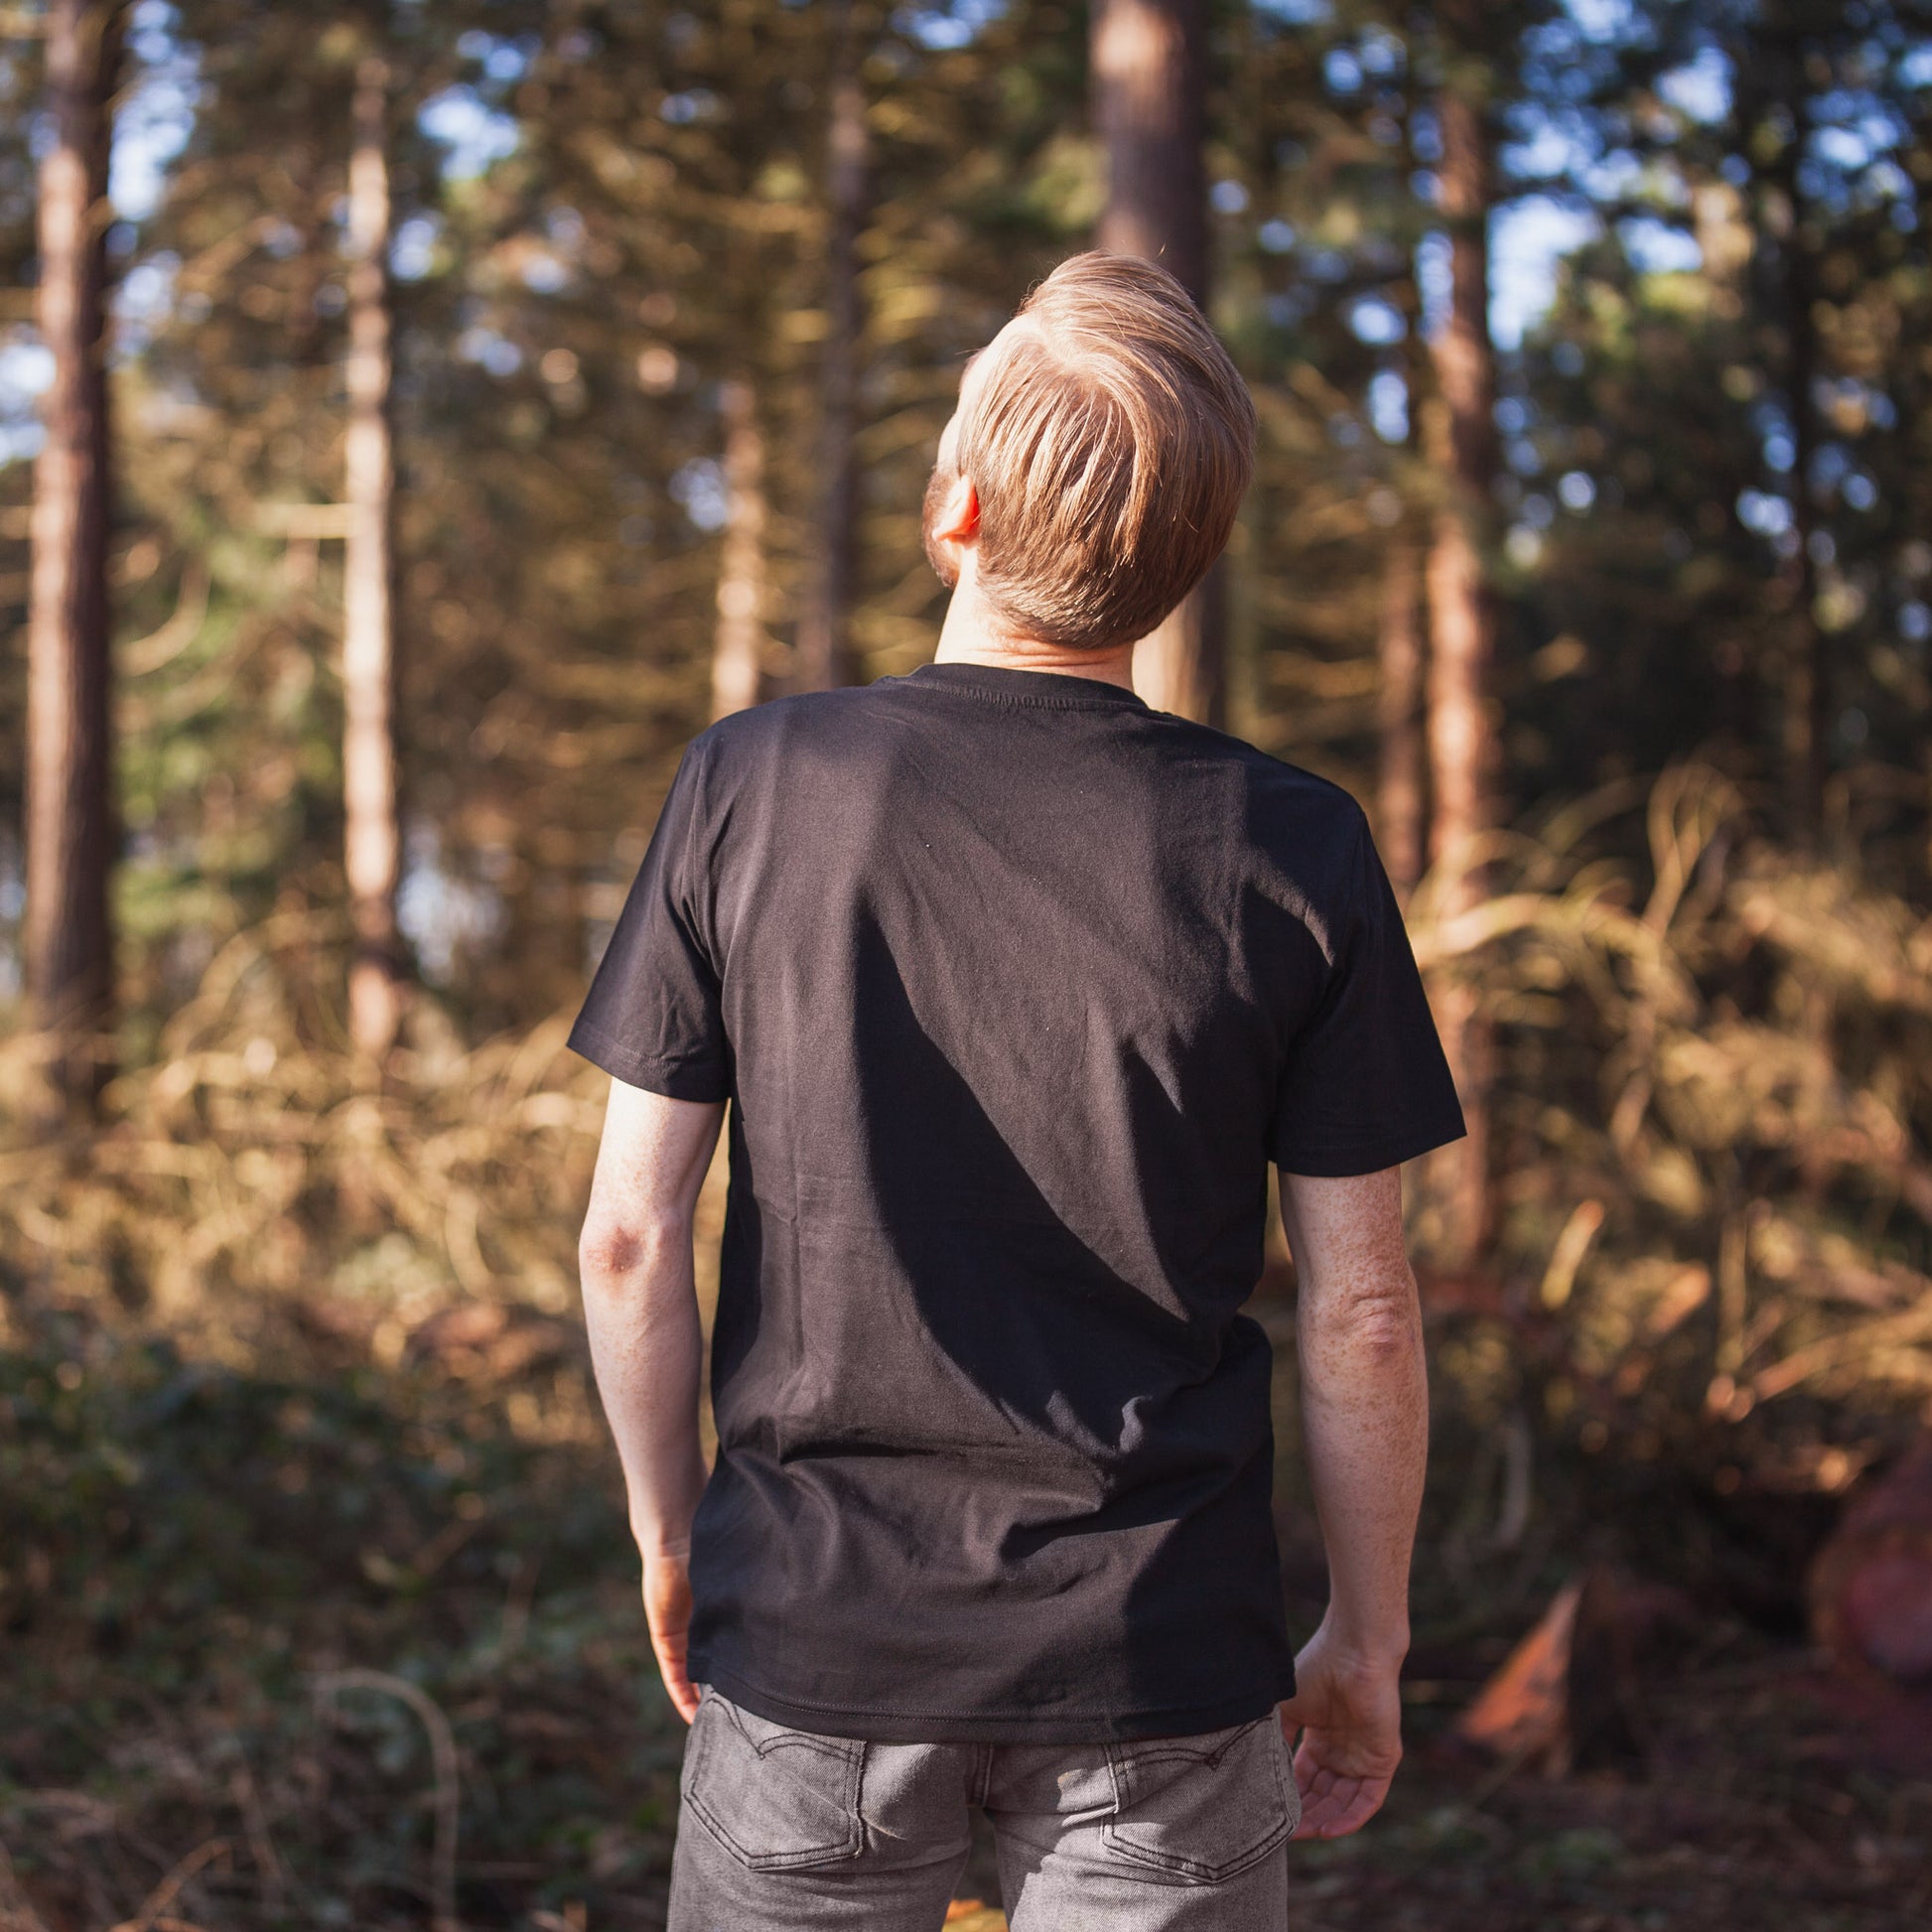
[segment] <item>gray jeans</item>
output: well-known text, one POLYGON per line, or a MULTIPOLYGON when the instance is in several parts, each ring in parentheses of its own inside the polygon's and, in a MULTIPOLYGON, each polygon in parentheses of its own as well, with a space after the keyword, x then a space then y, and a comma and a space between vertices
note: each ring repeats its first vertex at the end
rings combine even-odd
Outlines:
POLYGON ((1282 1932, 1288 1915, 1286 1843, 1301 1814, 1291 1759, 1276 1717, 1201 1735, 1083 1746, 872 1743, 807 1733, 761 1720, 707 1689, 686 1746, 668 1932, 801 1932, 805 1928, 937 1932, 968 1856, 970 1807, 982 1807, 994 1826, 1005 1904, 1013 1932, 1282 1932))

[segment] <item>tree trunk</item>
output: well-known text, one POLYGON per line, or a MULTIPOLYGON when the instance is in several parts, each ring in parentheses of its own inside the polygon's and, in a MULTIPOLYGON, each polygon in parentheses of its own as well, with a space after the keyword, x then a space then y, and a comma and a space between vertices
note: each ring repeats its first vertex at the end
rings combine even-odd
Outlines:
POLYGON ((51 1037, 51 1083, 63 1102, 90 1102, 109 1069, 113 983, 108 888, 114 843, 109 695, 109 421, 105 362, 106 194, 112 101, 124 25, 120 0, 51 0, 45 19, 50 147, 39 167, 39 335, 54 359, 54 379, 42 405, 46 439, 35 472, 29 634, 26 977, 35 1024, 51 1037))
POLYGON ((348 207, 348 327, 344 643, 345 869, 353 935, 348 991, 350 1035, 357 1051, 379 1061, 394 1042, 402 1010, 402 981, 396 913, 400 856, 394 725, 395 691, 392 586, 393 452, 390 413, 392 367, 387 256, 390 237, 390 199, 386 147, 389 74, 385 62, 370 55, 358 69, 354 95, 348 207))
POLYGON ((1770 173, 1771 193, 1761 225, 1775 251, 1776 304, 1784 326, 1783 385, 1790 419, 1793 452, 1791 499, 1795 545, 1781 575, 1786 612, 1781 732, 1786 801, 1798 840, 1813 843, 1821 831, 1827 766, 1828 675, 1817 612, 1818 584, 1813 539, 1819 525, 1810 473, 1819 443, 1813 387, 1818 365, 1815 277, 1803 225, 1803 206, 1798 176, 1807 119, 1805 50, 1802 37, 1793 28, 1773 42, 1776 94, 1793 126, 1770 173))
MULTIPOLYGON (((1431 859, 1456 874, 1442 907, 1449 917, 1477 902, 1486 891, 1481 869, 1470 864, 1471 848, 1491 823, 1498 757, 1489 686, 1494 624, 1482 561, 1489 543, 1495 464, 1494 353, 1488 330, 1487 218, 1491 184, 1490 136, 1478 104, 1452 86, 1438 98, 1442 143, 1440 207, 1452 244, 1449 316, 1433 344, 1436 394, 1428 414, 1428 453, 1442 486, 1424 573, 1432 646, 1427 684, 1429 753, 1432 789, 1431 859)), ((1491 1207, 1487 1176, 1487 1096, 1493 1047, 1467 981, 1445 976, 1435 990, 1436 1013, 1469 1129, 1467 1137, 1435 1157, 1448 1191, 1449 1248, 1455 1265, 1476 1261, 1490 1237, 1491 1207)))
POLYGON ((1400 529, 1389 544, 1384 564, 1383 600, 1378 630, 1378 704, 1379 764, 1376 800, 1377 841, 1386 870, 1404 903, 1422 875, 1424 830, 1423 635, 1421 621, 1422 552, 1412 533, 1400 529))
POLYGON ((1090 52, 1092 119, 1107 156, 1108 196, 1096 238, 1101 249, 1155 260, 1172 272, 1197 303, 1205 303, 1207 276, 1207 218, 1204 156, 1206 8, 1203 0, 1092 0, 1090 52))
MULTIPOLYGON (((1090 82, 1092 122, 1107 154, 1108 197, 1095 239, 1103 250, 1155 260, 1171 271, 1200 306, 1206 304, 1208 228, 1204 154, 1206 0, 1093 0, 1090 9, 1090 82)), ((1225 600, 1218 565, 1207 581, 1135 649, 1135 688, 1155 708, 1218 724, 1225 716, 1225 600)))
POLYGON ((798 625, 795 683, 803 690, 824 690, 851 683, 855 668, 849 628, 857 573, 859 492, 857 453, 859 375, 864 319, 857 253, 870 194, 870 145, 860 69, 861 45, 855 6, 848 0, 841 9, 828 135, 829 228, 826 267, 827 331, 821 368, 820 474, 823 485, 819 571, 798 625))
POLYGON ((762 670, 764 583, 764 531, 766 515, 763 477, 764 448, 751 385, 744 380, 730 380, 721 386, 721 408, 726 430, 724 470, 729 497, 718 589, 713 667, 713 716, 715 720, 759 704, 764 694, 762 670))

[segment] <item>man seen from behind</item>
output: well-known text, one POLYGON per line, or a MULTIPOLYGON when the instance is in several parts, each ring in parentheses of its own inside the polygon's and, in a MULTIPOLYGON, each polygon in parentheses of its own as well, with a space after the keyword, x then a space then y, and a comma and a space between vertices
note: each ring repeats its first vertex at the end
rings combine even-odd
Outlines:
POLYGON ((788 698, 725 720, 691 744, 572 1040, 615 1079, 581 1256, 595 1368, 622 1460, 657 1663, 690 1731, 672 1885, 671 1932, 940 1927, 966 1856, 971 1809, 991 1819, 1013 1932, 1277 1932, 1286 1924, 1290 1838, 1352 1833, 1380 1807, 1400 1755, 1398 1680, 1427 1429, 1420 1319, 1403 1237, 1398 1168, 1463 1128, 1397 906, 1358 805, 1338 787, 1134 696, 1131 651, 1201 580, 1226 542, 1251 473, 1255 410, 1228 356, 1178 283, 1149 263, 1091 253, 1064 263, 967 369, 923 508, 927 553, 952 594, 935 663, 856 689, 788 698), (1260 1277, 1271 1162, 1296 1265, 1305 1450, 1331 1572, 1328 1613, 1296 1653, 1287 1625, 1271 1512, 1270 1342, 1241 1309, 1260 1277), (712 1360, 716 1467, 701 1454, 692 1212, 729 1102, 730 1180, 712 1360))

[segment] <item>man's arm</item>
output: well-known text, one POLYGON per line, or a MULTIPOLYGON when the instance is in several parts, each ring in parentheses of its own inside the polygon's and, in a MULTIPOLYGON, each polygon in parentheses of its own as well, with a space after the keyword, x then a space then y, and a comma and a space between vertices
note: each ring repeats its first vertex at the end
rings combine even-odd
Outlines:
POLYGON ((626 1485, 630 1525, 642 1560, 644 1604, 657 1663, 670 1700, 688 1724, 698 1709, 685 1658, 691 1607, 688 1569, 691 1523, 707 1476, 698 1433, 702 1337, 694 1275, 693 1214, 723 1117, 724 1103, 694 1103, 667 1098, 614 1081, 579 1255, 587 1325, 597 1383, 619 1449, 626 1485))
POLYGON ((1280 1709, 1284 1729, 1303 1732, 1295 1763, 1305 1809, 1298 1837, 1335 1838, 1357 1831, 1382 1806, 1401 1755, 1399 1670, 1409 1642, 1407 1601, 1411 1553, 1421 1501, 1428 1441, 1428 1396, 1419 1301, 1404 1242, 1399 1169, 1337 1179, 1281 1174, 1284 1223, 1296 1263, 1299 1295, 1297 1328, 1306 1450, 1330 1576, 1330 1602, 1322 1624, 1297 1659, 1297 1695, 1280 1709))

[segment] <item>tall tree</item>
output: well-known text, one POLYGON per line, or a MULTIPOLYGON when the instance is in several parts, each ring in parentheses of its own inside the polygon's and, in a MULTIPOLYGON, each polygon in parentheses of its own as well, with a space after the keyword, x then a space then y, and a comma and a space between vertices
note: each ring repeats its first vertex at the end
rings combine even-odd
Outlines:
POLYGON ((1420 547, 1412 530, 1401 528, 1393 535, 1385 555, 1382 604, 1377 629, 1377 690, 1378 761, 1375 816, 1378 849, 1398 894, 1406 899, 1423 871, 1425 817, 1423 701, 1425 660, 1420 547))
POLYGON ((859 270, 859 246, 870 199, 871 145, 862 72, 866 19, 858 0, 840 0, 827 129, 826 180, 828 225, 825 270, 826 330, 820 375, 820 559, 797 628, 797 682, 802 689, 827 689, 852 682, 854 670, 850 625, 857 568, 860 491, 857 446, 860 371, 865 321, 859 270))
MULTIPOLYGON (((1197 303, 1206 306, 1208 272, 1208 226, 1204 152, 1207 10, 1205 0, 1095 0, 1090 11, 1090 84, 1092 121, 1107 158, 1107 196, 1095 238, 1104 250, 1154 259, 1172 271, 1197 303)), ((1137 689, 1155 707, 1217 723, 1225 713, 1225 626, 1218 571, 1136 648, 1134 673, 1137 689)))
POLYGON ((755 391, 745 378, 733 378, 720 385, 720 410, 725 429, 724 477, 727 494, 727 514, 717 596, 718 615, 713 655, 713 718, 720 718, 758 704, 765 693, 762 666, 764 587, 764 530, 766 515, 763 437, 758 420, 755 391))
POLYGON ((383 55, 371 52, 358 67, 352 104, 352 143, 348 178, 347 389, 349 416, 345 440, 346 532, 344 598, 344 741, 345 856, 353 937, 348 989, 350 1033, 357 1049, 377 1059, 393 1044, 401 1016, 402 986, 396 903, 400 865, 395 719, 392 525, 394 467, 391 419, 392 351, 387 260, 391 238, 388 145, 389 68, 383 55))
MULTIPOLYGON (((1448 236, 1450 269, 1449 309, 1432 343, 1435 392, 1426 413, 1425 452, 1438 474, 1439 500, 1425 570, 1431 647, 1427 681, 1429 759, 1432 795, 1430 857, 1454 875, 1443 911, 1451 916, 1479 900, 1485 885, 1472 851, 1493 817, 1492 790, 1501 760, 1489 703, 1495 624, 1484 565, 1491 548, 1492 484, 1496 467, 1495 359, 1488 319, 1488 224, 1493 183, 1493 137, 1486 111, 1480 0, 1447 0, 1437 8, 1444 78, 1436 99, 1441 148, 1438 207, 1448 236)), ((1473 1260, 1489 1237, 1491 1216, 1487 1172, 1487 1097, 1493 1046, 1469 982, 1451 977, 1436 989, 1437 1015, 1469 1128, 1467 1138, 1436 1157, 1449 1183, 1450 1244, 1458 1260, 1473 1260)))
POLYGON ((114 839, 111 782, 108 546, 110 503, 110 438, 105 360, 106 198, 112 100, 126 21, 120 0, 53 0, 46 14, 46 83, 52 144, 41 163, 38 227, 40 266, 38 325, 55 369, 44 403, 45 440, 36 470, 30 602, 26 970, 36 1021, 54 1038, 54 1084, 69 1101, 90 1099, 107 1068, 103 1036, 113 1009, 113 948, 108 897, 114 839))
POLYGON ((1749 131, 1773 153, 1760 187, 1756 232, 1763 297, 1783 346, 1777 376, 1783 393, 1792 450, 1790 496, 1794 540, 1780 576, 1785 605, 1781 736, 1785 801, 1798 837, 1815 840, 1821 827, 1827 763, 1826 724, 1830 699, 1823 633, 1818 621, 1820 523, 1814 474, 1820 439, 1814 387, 1820 371, 1820 347, 1814 307, 1820 291, 1813 256, 1816 238, 1799 182, 1806 155, 1809 96, 1817 90, 1807 61, 1819 58, 1827 80, 1832 72, 1810 44, 1805 18, 1815 7, 1777 3, 1762 8, 1758 30, 1762 55, 1742 82, 1749 131))

